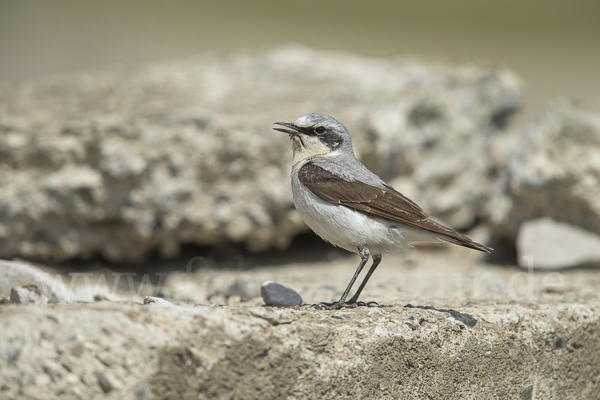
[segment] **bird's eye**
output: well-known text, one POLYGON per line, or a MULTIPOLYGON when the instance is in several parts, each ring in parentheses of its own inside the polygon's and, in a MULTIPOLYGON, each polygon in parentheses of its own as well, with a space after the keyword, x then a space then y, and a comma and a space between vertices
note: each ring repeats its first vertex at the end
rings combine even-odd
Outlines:
POLYGON ((321 134, 325 133, 326 129, 324 127, 320 126, 316 128, 315 127, 315 131, 317 134, 321 134))

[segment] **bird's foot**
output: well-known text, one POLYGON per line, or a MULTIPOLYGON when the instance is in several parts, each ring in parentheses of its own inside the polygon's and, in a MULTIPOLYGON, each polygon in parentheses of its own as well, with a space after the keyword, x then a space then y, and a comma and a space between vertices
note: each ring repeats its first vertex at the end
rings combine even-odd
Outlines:
POLYGON ((356 306, 373 307, 380 307, 379 303, 378 303, 374 301, 365 302, 361 301, 357 301, 356 303, 355 301, 356 306))
POLYGON ((323 302, 315 304, 312 305, 313 308, 321 310, 338 310, 342 308, 353 308, 357 306, 355 305, 351 305, 348 303, 344 303, 337 301, 329 303, 323 302))
POLYGON ((378 303, 373 301, 369 302, 358 301, 352 302, 353 301, 343 302, 337 301, 332 303, 320 302, 322 303, 313 304, 312 307, 317 309, 332 310, 338 310, 344 308, 370 307, 379 307, 378 303))

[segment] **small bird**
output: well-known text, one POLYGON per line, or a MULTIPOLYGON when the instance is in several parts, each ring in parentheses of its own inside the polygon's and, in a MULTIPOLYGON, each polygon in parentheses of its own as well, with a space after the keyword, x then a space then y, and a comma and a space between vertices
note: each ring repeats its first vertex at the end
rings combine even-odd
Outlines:
POLYGON ((357 301, 361 292, 382 259, 382 254, 392 254, 406 251, 416 244, 438 242, 447 242, 489 253, 492 249, 432 220, 418 205, 387 184, 355 158, 350 135, 343 124, 334 118, 324 114, 312 113, 300 117, 294 123, 274 122, 286 128, 272 128, 288 134, 292 142, 293 153, 291 179, 295 207, 307 225, 324 240, 334 245, 359 254, 361 260, 355 273, 339 300, 332 303, 320 303, 315 306, 331 310, 377 304, 357 301), (371 255, 373 263, 353 297, 347 300, 350 290, 371 255))

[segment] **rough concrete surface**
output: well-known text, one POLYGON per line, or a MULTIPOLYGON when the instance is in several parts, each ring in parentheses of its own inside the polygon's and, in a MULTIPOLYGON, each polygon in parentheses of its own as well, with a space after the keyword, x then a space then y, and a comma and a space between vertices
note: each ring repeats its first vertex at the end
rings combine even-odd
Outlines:
POLYGON ((308 112, 327 112, 342 121, 351 131, 358 156, 374 171, 390 181, 430 212, 455 227, 472 227, 486 202, 496 172, 487 155, 490 138, 502 130, 509 116, 522 105, 521 85, 512 73, 495 67, 429 64, 399 59, 378 59, 298 48, 221 57, 211 56, 126 68, 119 67, 51 78, 18 86, 0 85, 0 257, 60 262, 72 258, 87 258, 98 255, 112 261, 139 261, 156 249, 164 256, 175 256, 183 243, 213 246, 228 243, 244 243, 251 252, 286 247, 295 235, 307 229, 293 208, 289 180, 291 153, 288 137, 271 129, 274 121, 291 121, 308 112))
POLYGON ((259 297, 241 303, 238 295, 226 298, 227 284, 220 295, 210 285, 215 282, 261 282, 270 278, 296 289, 309 304, 338 298, 358 262, 357 256, 343 256, 327 261, 258 267, 248 270, 222 270, 200 267, 197 271, 170 273, 159 292, 172 304, 132 294, 128 302, 64 303, 48 306, 0 305, 0 399, 94 399, 206 399, 358 399, 595 399, 600 397, 600 300, 597 293, 600 278, 594 270, 577 269, 560 272, 532 271, 526 274, 516 267, 487 264, 467 250, 459 249, 448 251, 414 251, 410 256, 387 256, 365 289, 363 300, 374 300, 387 306, 330 311, 316 310, 307 305, 290 308, 266 308, 259 297), (189 299, 186 288, 196 294, 198 299, 189 299))
POLYGON ((49 399, 96 398, 119 399, 198 399, 365 398, 444 399, 519 398, 531 385, 535 397, 544 399, 597 398, 600 394, 598 355, 600 348, 598 312, 600 304, 543 306, 534 310, 518 305, 501 305, 482 308, 472 306, 468 311, 479 322, 471 329, 444 312, 395 307, 324 312, 304 307, 292 310, 267 309, 260 307, 152 307, 135 304, 96 303, 88 306, 60 305, 51 309, 39 307, 3 307, 0 315, 4 340, 0 344, 3 361, 0 397, 5 398, 49 399))

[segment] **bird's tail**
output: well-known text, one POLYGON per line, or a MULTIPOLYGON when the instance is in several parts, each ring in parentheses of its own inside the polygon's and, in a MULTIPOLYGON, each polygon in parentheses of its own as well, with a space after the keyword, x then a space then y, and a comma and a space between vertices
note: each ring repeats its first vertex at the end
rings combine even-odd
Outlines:
POLYGON ((445 236, 440 236, 440 240, 455 244, 461 246, 477 250, 488 253, 492 253, 493 249, 489 247, 479 243, 475 242, 466 236, 459 234, 455 237, 445 236))

